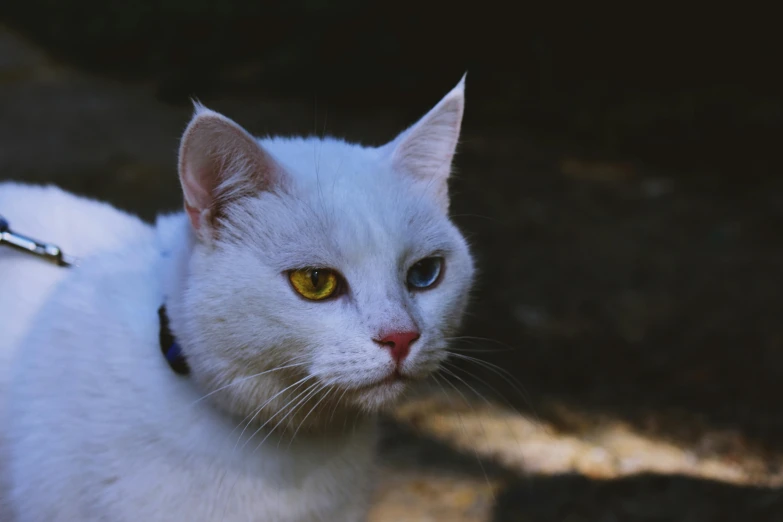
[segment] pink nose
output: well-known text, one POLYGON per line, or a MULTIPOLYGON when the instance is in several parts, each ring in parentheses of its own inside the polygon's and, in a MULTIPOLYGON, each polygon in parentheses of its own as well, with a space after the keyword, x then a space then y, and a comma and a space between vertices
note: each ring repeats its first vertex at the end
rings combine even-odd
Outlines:
POLYGON ((381 339, 376 339, 376 342, 385 347, 389 348, 391 354, 393 358, 398 365, 406 358, 410 350, 410 345, 420 337, 419 331, 408 331, 406 332, 393 332, 386 335, 381 339))

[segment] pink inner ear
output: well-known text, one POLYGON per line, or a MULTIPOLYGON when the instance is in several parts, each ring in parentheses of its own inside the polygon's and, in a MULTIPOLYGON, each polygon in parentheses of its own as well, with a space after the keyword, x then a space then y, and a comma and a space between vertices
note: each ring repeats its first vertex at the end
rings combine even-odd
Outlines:
POLYGON ((197 122, 190 128, 182 145, 180 153, 180 177, 184 195, 184 206, 194 229, 199 230, 201 225, 201 213, 212 204, 212 194, 218 175, 210 166, 209 152, 205 150, 206 146, 199 138, 202 130, 197 122))
POLYGON ((184 206, 190 220, 191 224, 196 231, 200 229, 201 214, 200 210, 191 206, 186 202, 184 206))
POLYGON ((205 211, 219 211, 217 207, 243 195, 256 193, 267 188, 276 169, 274 162, 262 149, 253 137, 231 120, 206 108, 200 107, 185 132, 180 149, 179 171, 185 202, 185 208, 195 230, 200 229, 205 211))
POLYGON ((193 152, 189 142, 183 146, 181 166, 181 177, 187 203, 195 207, 203 209, 209 206, 212 192, 216 184, 218 173, 212 171, 208 156, 208 151, 205 151, 201 142, 192 144, 202 149, 198 152, 193 152))
MULTIPOLYGON (((459 137, 464 105, 464 75, 459 83, 426 114, 421 119, 398 136, 391 144, 393 164, 397 169, 429 184, 433 181, 444 186, 450 174, 451 165, 459 137)), ((440 197, 448 194, 447 188, 440 188, 435 191, 440 197)), ((440 201, 447 207, 447 201, 440 201)))

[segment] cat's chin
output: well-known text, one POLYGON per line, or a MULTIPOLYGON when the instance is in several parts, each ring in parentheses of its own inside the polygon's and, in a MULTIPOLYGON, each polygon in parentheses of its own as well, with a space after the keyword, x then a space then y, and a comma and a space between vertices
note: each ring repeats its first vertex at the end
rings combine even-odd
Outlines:
POLYGON ((353 397, 353 402, 363 410, 370 412, 375 412, 387 409, 393 406, 402 395, 407 386, 406 380, 398 379, 386 379, 378 383, 363 387, 355 391, 353 397))

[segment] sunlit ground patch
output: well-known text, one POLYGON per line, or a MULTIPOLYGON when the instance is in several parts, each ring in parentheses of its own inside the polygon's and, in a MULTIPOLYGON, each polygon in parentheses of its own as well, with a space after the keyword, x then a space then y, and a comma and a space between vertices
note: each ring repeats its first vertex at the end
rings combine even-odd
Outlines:
MULTIPOLYGON (((428 390, 399 407, 394 416, 398 422, 427 438, 434 439, 465 455, 484 462, 499 465, 519 477, 548 476, 576 473, 592 479, 615 479, 646 473, 683 476, 745 486, 783 487, 783 458, 769 456, 751 447, 742 447, 741 438, 729 432, 705 431, 687 444, 644 433, 625 422, 604 416, 585 415, 558 404, 552 406, 561 418, 568 418, 569 430, 560 429, 552 423, 518 413, 500 405, 479 399, 473 400, 467 392, 428 390)), ((409 464, 398 466, 393 459, 387 459, 371 520, 375 522, 398 520, 413 521, 490 521, 495 494, 505 481, 492 474, 464 475, 447 470, 440 472, 425 467, 418 471, 409 464)))

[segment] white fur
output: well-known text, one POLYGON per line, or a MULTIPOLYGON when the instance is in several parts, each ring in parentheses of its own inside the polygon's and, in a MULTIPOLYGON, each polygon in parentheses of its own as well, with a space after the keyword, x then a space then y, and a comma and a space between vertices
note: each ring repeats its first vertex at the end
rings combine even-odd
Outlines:
POLYGON ((380 384, 395 368, 390 352, 372 340, 388 331, 418 329, 421 333, 399 371, 411 379, 427 377, 445 359, 447 338, 459 326, 474 273, 466 243, 446 214, 445 184, 460 125, 464 86, 463 81, 414 127, 383 148, 366 148, 332 139, 252 139, 233 121, 199 106, 183 138, 179 168, 188 212, 160 217, 154 227, 107 206, 52 189, 0 183, 0 211, 18 231, 61 245, 65 252, 81 258, 78 269, 61 268, 0 248, 0 318, 3 334, 0 352, 1 465, 0 497, 7 501, 0 518, 19 522, 84 521, 363 521, 371 488, 375 430, 372 413, 393 403, 407 384, 380 384), (312 266, 337 269, 349 283, 345 293, 326 302, 307 301, 292 290, 286 271, 312 266), (159 351, 157 308, 166 302, 172 327, 193 371, 188 377, 174 375, 159 351), (432 254, 445 258, 445 272, 437 287, 411 292, 405 283, 409 266, 432 254))

